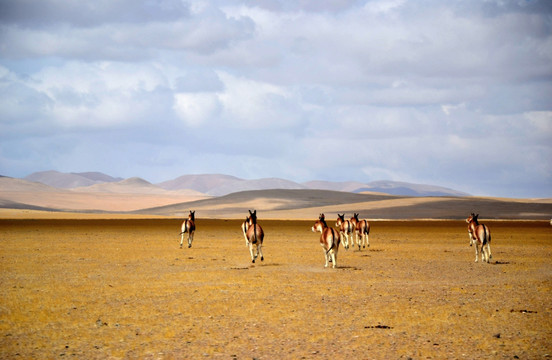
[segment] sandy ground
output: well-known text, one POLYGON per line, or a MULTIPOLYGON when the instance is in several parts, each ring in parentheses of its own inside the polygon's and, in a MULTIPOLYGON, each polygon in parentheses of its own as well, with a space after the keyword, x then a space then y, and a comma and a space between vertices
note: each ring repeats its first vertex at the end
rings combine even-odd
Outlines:
POLYGON ((117 212, 132 211, 151 207, 162 206, 184 202, 193 201, 208 198, 207 196, 201 195, 180 194, 176 192, 172 194, 161 194, 114 193, 74 192, 69 190, 45 193, 29 191, 4 191, 0 190, 0 199, 47 208, 57 209, 62 210, 85 211, 93 210, 98 211, 112 211, 117 212))
POLYGON ((237 220, 215 220, 197 219, 197 231, 192 248, 179 249, 179 219, 116 219, 112 217, 100 219, 0 219, 0 358, 141 358, 152 359, 191 358, 262 359, 399 359, 455 358, 464 359, 540 359, 552 356, 552 227, 545 221, 536 222, 488 221, 493 235, 493 260, 491 264, 474 263, 474 250, 469 247, 465 223, 457 221, 385 221, 373 222, 370 248, 355 251, 340 249, 337 269, 326 269, 317 235, 309 231, 313 221, 259 221, 267 233, 264 249, 265 261, 251 264, 237 220))

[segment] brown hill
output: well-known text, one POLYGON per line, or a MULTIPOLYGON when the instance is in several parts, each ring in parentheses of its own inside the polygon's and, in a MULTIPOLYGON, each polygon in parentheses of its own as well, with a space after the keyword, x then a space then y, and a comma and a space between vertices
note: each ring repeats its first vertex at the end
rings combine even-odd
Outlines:
POLYGON ((208 196, 191 190, 187 191, 167 191, 156 187, 140 179, 130 179, 117 183, 96 184, 89 187, 76 189, 59 189, 40 183, 6 177, 0 177, 0 208, 21 209, 44 209, 62 211, 112 211, 116 212, 129 211, 152 207, 203 199, 208 196))
POLYGON ((138 177, 131 178, 116 182, 101 183, 85 187, 75 188, 71 191, 78 192, 115 193, 145 195, 152 195, 156 194, 163 195, 187 195, 199 198, 205 198, 206 195, 195 190, 185 189, 172 191, 166 190, 158 186, 152 184, 145 180, 138 177))
POLYGON ((105 182, 113 182, 123 180, 120 178, 114 178, 108 175, 102 173, 96 172, 70 173, 64 173, 52 170, 48 171, 36 172, 25 177, 25 180, 42 183, 57 188, 68 189, 77 187, 88 186, 98 183, 105 182))
POLYGON ((286 179, 274 178, 268 178, 248 180, 238 178, 233 176, 218 174, 203 174, 201 175, 185 175, 172 180, 156 184, 160 187, 168 190, 187 189, 191 189, 214 196, 221 196, 241 191, 252 190, 281 189, 303 189, 308 187, 286 179))
POLYGON ((462 219, 472 212, 480 213, 482 218, 493 219, 550 219, 552 212, 552 199, 508 199, 469 197, 413 197, 371 193, 355 193, 323 190, 295 189, 261 190, 237 192, 225 196, 211 197, 191 190, 173 191, 164 190, 142 179, 134 178, 115 183, 96 184, 89 187, 69 190, 55 188, 42 184, 14 178, 0 177, 0 208, 21 209, 47 209, 61 211, 90 211, 135 212, 141 214, 172 216, 183 216, 191 209, 196 210, 198 217, 211 218, 243 218, 249 209, 257 209, 261 218, 286 219, 313 219, 323 212, 331 219, 339 212, 350 216, 355 212, 364 218, 375 219, 462 219))
POLYGON ((464 219, 471 212, 481 213, 482 218, 495 219, 549 219, 552 213, 552 200, 523 200, 465 197, 406 197, 386 195, 362 194, 321 190, 262 190, 234 193, 226 196, 143 210, 136 212, 160 215, 182 216, 189 210, 197 210, 197 217, 216 218, 244 218, 248 209, 257 209, 261 218, 286 219, 315 219, 319 213, 333 214, 344 213, 348 216, 352 216, 353 212, 360 213, 360 217, 374 219, 464 219))
POLYGON ((233 176, 218 174, 201 174, 199 175, 184 175, 172 180, 162 182, 157 184, 158 186, 167 190, 193 189, 206 194, 214 188, 232 182, 238 182, 243 180, 233 176))

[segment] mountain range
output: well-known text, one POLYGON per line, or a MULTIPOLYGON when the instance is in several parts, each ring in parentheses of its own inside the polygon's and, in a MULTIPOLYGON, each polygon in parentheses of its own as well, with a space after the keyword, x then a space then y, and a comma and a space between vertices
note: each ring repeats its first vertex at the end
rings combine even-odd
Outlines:
POLYGON ((549 219, 552 212, 552 199, 507 199, 476 197, 454 190, 437 186, 388 181, 380 181, 372 183, 316 181, 301 183, 275 178, 248 180, 221 174, 186 175, 164 182, 153 184, 138 177, 123 179, 96 172, 66 173, 47 171, 32 174, 23 179, 0 176, 0 215, 14 216, 18 210, 25 214, 37 209, 43 212, 118 213, 184 217, 190 209, 197 210, 200 217, 226 219, 241 218, 250 209, 257 209, 264 219, 313 219, 323 212, 332 217, 341 212, 350 215, 354 212, 371 219, 463 219, 471 212, 478 212, 488 219, 549 219))
POLYGON ((173 191, 192 190, 210 196, 221 196, 241 191, 275 189, 317 189, 358 193, 363 192, 375 192, 394 195, 413 196, 469 196, 469 194, 441 186, 391 181, 377 181, 365 183, 351 181, 345 182, 319 181, 312 181, 301 183, 279 178, 243 179, 234 176, 218 174, 184 175, 174 179, 155 184, 150 183, 143 179, 135 177, 126 180, 97 172, 65 173, 51 170, 33 173, 25 177, 24 180, 38 182, 59 189, 75 189, 86 190, 87 186, 92 188, 87 190, 102 190, 115 191, 112 184, 120 184, 119 191, 124 191, 125 182, 136 186, 139 182, 145 190, 161 189, 173 191))

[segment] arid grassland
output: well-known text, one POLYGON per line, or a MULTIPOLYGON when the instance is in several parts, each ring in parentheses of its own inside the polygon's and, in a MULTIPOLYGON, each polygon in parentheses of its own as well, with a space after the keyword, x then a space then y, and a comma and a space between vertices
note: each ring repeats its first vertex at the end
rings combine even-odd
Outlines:
MULTIPOLYGON (((318 243, 319 235, 309 231, 313 221, 263 221, 260 213, 259 221, 266 233, 264 251, 265 261, 252 264, 237 220, 196 220, 197 230, 192 249, 179 249, 180 220, 169 219, 0 220, 0 359, 70 357, 84 359, 126 358, 319 359, 408 359, 446 358, 475 359, 540 359, 552 356, 552 227, 545 221, 533 222, 495 221, 485 222, 492 230, 492 264, 474 263, 474 249, 469 246, 465 223, 458 221, 373 221, 369 249, 346 251, 340 247, 337 269, 324 269, 323 251, 318 243)), ((326 214, 330 224, 334 226, 334 215, 326 214)))

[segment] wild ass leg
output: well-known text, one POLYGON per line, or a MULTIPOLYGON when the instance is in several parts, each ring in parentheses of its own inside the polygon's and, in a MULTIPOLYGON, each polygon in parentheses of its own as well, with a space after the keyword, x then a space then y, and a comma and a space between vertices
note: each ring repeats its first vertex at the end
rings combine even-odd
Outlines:
POLYGON ((490 242, 488 242, 486 246, 487 246, 487 256, 488 254, 487 262, 490 262, 490 260, 492 257, 490 245, 490 242))
POLYGON ((332 264, 332 268, 335 268, 336 266, 336 259, 337 255, 335 251, 331 251, 332 264))
POLYGON ((191 248, 192 244, 193 238, 194 233, 192 232, 190 232, 188 238, 188 248, 191 248))
POLYGON ((477 242, 475 242, 475 243, 475 262, 478 262, 479 248, 478 250, 479 246, 477 242))
POLYGON ((349 238, 347 234, 346 233, 342 233, 342 234, 341 238, 345 240, 345 249, 346 247, 347 251, 352 244, 353 246, 355 245, 349 242, 349 238))
POLYGON ((181 235, 180 248, 184 247, 183 246, 183 243, 184 233, 181 233, 181 235))
POLYGON ((349 234, 345 232, 345 233, 342 234, 345 235, 341 237, 344 238, 347 244, 347 248, 348 247, 350 246, 354 251, 354 242, 349 238, 349 234))
POLYGON ((325 268, 327 268, 329 263, 330 254, 324 249, 323 248, 325 259, 325 268))
POLYGON ((367 232, 365 235, 365 246, 368 247, 370 246, 369 241, 369 235, 367 232))
POLYGON ((346 234, 340 231, 341 237, 344 241, 343 240, 343 245, 346 250, 348 250, 349 246, 348 239, 349 238, 345 235, 346 234))
POLYGON ((483 258, 482 260, 487 263, 491 262, 490 261, 491 256, 490 245, 488 242, 484 245, 482 245, 482 254, 483 258))
POLYGON ((260 255, 261 257, 261 261, 264 261, 264 257, 262 253, 262 243, 260 243, 259 245, 258 243, 257 250, 257 256, 260 255))
POLYGON ((250 254, 252 261, 252 263, 255 263, 255 260, 257 256, 254 253, 254 247, 255 245, 251 242, 249 242, 249 246, 250 254))

